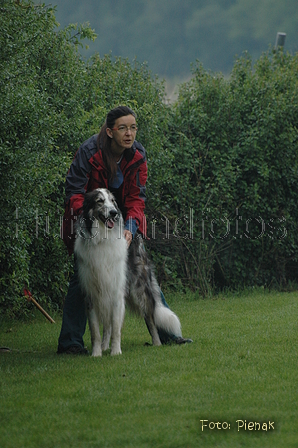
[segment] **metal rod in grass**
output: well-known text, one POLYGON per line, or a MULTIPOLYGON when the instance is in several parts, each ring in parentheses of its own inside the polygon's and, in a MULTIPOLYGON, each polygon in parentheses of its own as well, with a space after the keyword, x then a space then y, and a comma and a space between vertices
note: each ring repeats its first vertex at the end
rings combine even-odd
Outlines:
POLYGON ((28 302, 32 302, 41 312, 51 323, 55 323, 55 322, 49 315, 38 303, 33 297, 31 293, 28 289, 24 288, 24 293, 25 297, 27 297, 28 302))

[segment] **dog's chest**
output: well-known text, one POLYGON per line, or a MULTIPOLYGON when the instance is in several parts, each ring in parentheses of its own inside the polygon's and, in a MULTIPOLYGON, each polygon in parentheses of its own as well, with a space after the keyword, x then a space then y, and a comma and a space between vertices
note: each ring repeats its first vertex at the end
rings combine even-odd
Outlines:
POLYGON ((125 240, 121 238, 122 239, 109 240, 103 241, 99 244, 95 245, 88 250, 85 254, 88 258, 87 263, 91 266, 98 272, 102 272, 104 275, 110 273, 122 272, 126 264, 127 256, 127 244, 125 240))

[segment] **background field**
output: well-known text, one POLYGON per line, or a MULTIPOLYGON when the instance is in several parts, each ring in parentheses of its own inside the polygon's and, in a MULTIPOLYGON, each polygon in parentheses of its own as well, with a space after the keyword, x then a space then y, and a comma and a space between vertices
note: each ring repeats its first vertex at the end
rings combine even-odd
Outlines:
MULTIPOLYGON (((149 338, 144 322, 127 314, 123 331, 122 356, 112 358, 106 353, 101 360, 89 357, 59 356, 55 353, 61 321, 59 315, 55 316, 56 324, 51 324, 38 314, 27 322, 1 322, 0 345, 11 348, 10 353, 0 353, 0 419, 1 423, 0 448, 39 447, 72 447, 76 448, 91 447, 142 447, 192 448, 205 446, 230 447, 298 447, 297 374, 297 293, 270 293, 260 290, 254 292, 215 297, 214 299, 202 300, 193 295, 167 296, 169 302, 181 319, 184 335, 193 338, 195 343, 183 346, 165 346, 157 348, 143 345, 149 338), (263 422, 274 422, 274 431, 237 431, 236 420, 263 422), (232 428, 227 430, 201 430, 202 419, 212 422, 227 422, 232 428)), ((84 339, 90 349, 90 336, 88 331, 84 339)))

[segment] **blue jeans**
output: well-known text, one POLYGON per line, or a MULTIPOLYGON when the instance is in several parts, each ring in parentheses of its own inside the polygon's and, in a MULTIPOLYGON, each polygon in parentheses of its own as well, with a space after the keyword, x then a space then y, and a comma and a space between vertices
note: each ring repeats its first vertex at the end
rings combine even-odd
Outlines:
POLYGON ((65 350, 72 346, 79 346, 84 348, 83 336, 85 332, 87 320, 84 297, 79 284, 77 263, 74 261, 74 273, 70 281, 68 291, 65 300, 63 311, 62 327, 58 341, 58 349, 65 350))

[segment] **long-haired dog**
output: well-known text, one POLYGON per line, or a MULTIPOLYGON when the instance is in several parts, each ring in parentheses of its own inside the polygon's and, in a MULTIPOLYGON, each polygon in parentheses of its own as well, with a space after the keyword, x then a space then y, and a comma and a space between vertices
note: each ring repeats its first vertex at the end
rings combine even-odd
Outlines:
POLYGON ((144 249, 142 238, 135 237, 128 250, 123 233, 124 228, 122 216, 113 195, 107 189, 98 189, 86 194, 82 212, 76 228, 77 234, 75 245, 75 255, 77 259, 79 276, 81 288, 85 296, 86 306, 91 335, 92 349, 92 356, 101 356, 103 351, 108 349, 111 341, 111 355, 121 354, 121 329, 123 323, 126 303, 130 309, 144 318, 152 338, 153 345, 161 345, 158 330, 181 337, 181 328, 179 319, 173 312, 162 303, 160 290, 151 264, 144 249), (103 337, 102 342, 99 327, 101 322, 103 326, 103 337))

